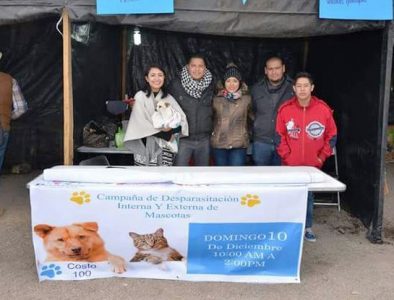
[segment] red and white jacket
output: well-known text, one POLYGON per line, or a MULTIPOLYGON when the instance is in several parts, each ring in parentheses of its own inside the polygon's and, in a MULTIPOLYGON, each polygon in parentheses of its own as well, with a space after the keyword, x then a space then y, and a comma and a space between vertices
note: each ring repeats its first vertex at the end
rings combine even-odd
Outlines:
POLYGON ((307 107, 301 107, 295 96, 283 104, 282 104, 278 111, 276 126, 276 132, 278 136, 279 143, 277 147, 277 151, 282 160, 282 165, 297 166, 312 166, 320 168, 324 162, 332 153, 336 142, 337 130, 335 122, 333 118, 333 113, 331 109, 324 101, 312 96, 310 103, 307 107))

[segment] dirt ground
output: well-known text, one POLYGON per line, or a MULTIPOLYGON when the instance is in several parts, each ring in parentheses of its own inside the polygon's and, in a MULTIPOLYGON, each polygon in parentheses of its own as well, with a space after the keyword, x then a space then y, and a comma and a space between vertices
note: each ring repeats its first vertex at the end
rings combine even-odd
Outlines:
POLYGON ((276 284, 204 283, 158 280, 113 278, 71 282, 56 281, 39 283, 35 267, 31 233, 29 194, 25 184, 39 173, 24 175, 4 175, 0 177, 0 204, 5 210, 0 217, 0 299, 139 299, 303 299, 394 299, 394 163, 387 164, 387 171, 390 194, 385 200, 384 217, 384 241, 382 245, 371 244, 366 238, 366 230, 358 219, 353 218, 343 210, 339 213, 335 207, 316 207, 314 228, 318 238, 316 243, 305 243, 301 270, 301 284, 276 284))

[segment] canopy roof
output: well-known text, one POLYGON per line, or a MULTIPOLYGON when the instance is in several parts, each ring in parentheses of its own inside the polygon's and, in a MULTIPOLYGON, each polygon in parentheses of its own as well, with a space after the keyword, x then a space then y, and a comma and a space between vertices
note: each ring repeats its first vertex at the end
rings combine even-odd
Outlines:
POLYGON ((30 0, 1 0, 0 5, 0 25, 32 20, 50 15, 60 15, 63 8, 67 8, 73 21, 95 21, 110 24, 126 24, 171 31, 208 34, 253 37, 279 37, 284 38, 329 35, 384 28, 384 21, 352 21, 322 20, 318 18, 318 0, 279 0, 275 1, 263 0, 249 0, 244 6, 241 0, 175 0, 175 14, 101 16, 96 14, 96 0, 54 0, 50 1, 30 0))

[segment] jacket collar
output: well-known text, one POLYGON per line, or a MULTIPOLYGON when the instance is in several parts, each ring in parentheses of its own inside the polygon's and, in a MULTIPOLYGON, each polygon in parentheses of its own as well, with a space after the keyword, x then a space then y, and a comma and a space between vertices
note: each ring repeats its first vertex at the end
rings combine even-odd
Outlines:
POLYGON ((265 75, 263 79, 261 82, 262 85, 264 85, 269 93, 275 93, 281 89, 286 83, 287 82, 291 82, 291 79, 286 75, 284 75, 284 76, 281 83, 277 86, 274 86, 271 84, 266 76, 265 75))
MULTIPOLYGON (((318 100, 318 98, 312 95, 311 98, 310 102, 309 102, 308 106, 304 107, 307 108, 307 109, 314 106, 318 100)), ((298 101, 296 96, 294 96, 290 101, 295 103, 296 106, 300 108, 305 108, 302 106, 300 105, 299 101, 298 101)))

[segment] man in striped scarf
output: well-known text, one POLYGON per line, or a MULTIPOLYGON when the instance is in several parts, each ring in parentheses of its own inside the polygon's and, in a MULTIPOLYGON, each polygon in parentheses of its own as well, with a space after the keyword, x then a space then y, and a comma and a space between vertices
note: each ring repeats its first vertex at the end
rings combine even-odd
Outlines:
POLYGON ((214 81, 211 72, 207 69, 204 57, 198 54, 194 54, 190 58, 187 65, 182 68, 179 76, 172 81, 169 88, 169 92, 179 104, 186 115, 189 127, 189 136, 180 139, 179 148, 176 158, 176 166, 188 166, 190 161, 193 160, 195 166, 205 166, 209 165, 210 149, 210 136, 212 132, 212 101, 214 94, 214 81))

